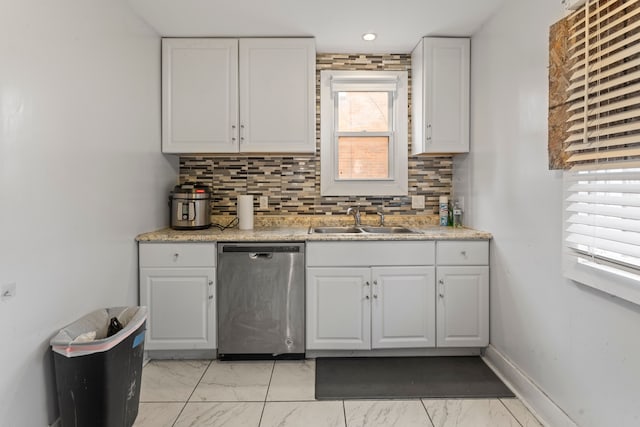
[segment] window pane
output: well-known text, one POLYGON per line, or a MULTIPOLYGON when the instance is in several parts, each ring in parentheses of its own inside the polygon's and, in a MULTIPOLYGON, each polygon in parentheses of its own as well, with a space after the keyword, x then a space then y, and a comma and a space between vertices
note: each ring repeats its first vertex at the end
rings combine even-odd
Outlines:
POLYGON ((389 92, 338 92, 338 131, 347 132, 359 132, 363 131, 374 132, 385 132, 390 130, 389 121, 389 92))
POLYGON ((338 152, 339 174, 338 179, 389 179, 389 137, 383 136, 378 137, 338 137, 338 152))

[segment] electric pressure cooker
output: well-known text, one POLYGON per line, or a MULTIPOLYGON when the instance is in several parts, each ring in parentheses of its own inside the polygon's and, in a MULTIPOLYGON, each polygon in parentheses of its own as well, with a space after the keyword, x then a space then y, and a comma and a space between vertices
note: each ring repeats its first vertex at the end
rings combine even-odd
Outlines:
POLYGON ((209 187, 203 185, 187 184, 183 184, 175 186, 169 197, 170 213, 170 220, 171 228, 179 230, 198 229, 205 229, 211 226, 211 209, 210 211, 211 192, 209 187))

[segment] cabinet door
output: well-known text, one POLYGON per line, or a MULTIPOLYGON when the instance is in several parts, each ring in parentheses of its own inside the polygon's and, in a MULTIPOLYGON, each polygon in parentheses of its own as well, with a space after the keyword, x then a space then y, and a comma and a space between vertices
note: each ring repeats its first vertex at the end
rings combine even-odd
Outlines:
POLYGON ((162 149, 166 153, 190 153, 237 152, 238 90, 238 41, 233 39, 165 39, 162 42, 162 149))
POLYGON ((372 348, 404 348, 435 347, 435 267, 393 267, 379 268, 372 268, 372 348))
POLYGON ((469 151, 469 98, 470 76, 470 40, 465 38, 424 38, 421 44, 416 48, 411 62, 416 65, 413 72, 419 82, 414 89, 414 99, 416 103, 414 110, 414 134, 413 154, 424 153, 461 153, 469 151))
POLYGON ((307 349, 321 350, 370 350, 370 325, 371 319, 370 306, 370 268, 348 268, 307 268, 306 293, 306 342, 307 349))
POLYGON ((489 339, 489 268, 485 266, 443 267, 437 266, 437 347, 483 347, 488 345, 489 339))
POLYGON ((215 304, 213 299, 215 294, 215 268, 141 268, 140 273, 140 303, 148 307, 148 316, 145 349, 152 350, 213 349, 216 347, 215 304))
POLYGON ((315 47, 313 39, 293 39, 289 38, 275 39, 240 39, 240 115, 241 119, 240 140, 240 150, 244 152, 315 152, 315 47))

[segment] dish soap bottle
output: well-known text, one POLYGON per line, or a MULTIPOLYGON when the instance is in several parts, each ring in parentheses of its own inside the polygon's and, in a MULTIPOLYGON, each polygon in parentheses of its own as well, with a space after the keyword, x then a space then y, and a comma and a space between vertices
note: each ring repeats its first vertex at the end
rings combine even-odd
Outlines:
POLYGON ((462 211, 459 207, 457 202, 454 203, 453 212, 453 226, 454 228, 458 227, 462 227, 462 211))

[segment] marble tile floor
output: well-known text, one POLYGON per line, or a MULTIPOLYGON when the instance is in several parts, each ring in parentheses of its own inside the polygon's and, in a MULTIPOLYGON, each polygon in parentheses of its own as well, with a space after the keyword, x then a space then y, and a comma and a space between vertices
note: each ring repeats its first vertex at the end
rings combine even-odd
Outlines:
POLYGON ((134 427, 343 427, 535 427, 542 426, 518 399, 437 399, 316 401, 314 397, 315 361, 275 361, 222 362, 215 360, 164 360, 149 362, 143 369, 142 384, 139 413, 134 427))

